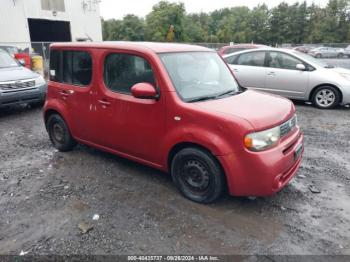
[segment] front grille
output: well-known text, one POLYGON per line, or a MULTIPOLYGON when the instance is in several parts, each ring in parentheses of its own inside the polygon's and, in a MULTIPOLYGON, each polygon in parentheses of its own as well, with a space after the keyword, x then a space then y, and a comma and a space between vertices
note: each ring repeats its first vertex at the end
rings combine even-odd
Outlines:
POLYGON ((286 135, 294 129, 297 125, 297 118, 295 114, 291 119, 287 121, 280 126, 280 136, 282 137, 286 135))
POLYGON ((13 81, 4 83, 0 83, 0 89, 8 91, 8 90, 21 89, 33 87, 35 86, 35 80, 21 80, 19 81, 13 81))

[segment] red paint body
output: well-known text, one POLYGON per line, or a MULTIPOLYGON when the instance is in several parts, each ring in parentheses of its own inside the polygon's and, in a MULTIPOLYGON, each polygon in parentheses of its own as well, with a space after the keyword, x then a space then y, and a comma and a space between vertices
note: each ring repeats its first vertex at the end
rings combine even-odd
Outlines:
POLYGON ((270 195, 280 190, 296 173, 301 161, 301 156, 295 160, 293 153, 299 144, 303 142, 303 135, 298 127, 280 140, 277 146, 262 152, 253 152, 246 149, 243 142, 245 135, 276 126, 290 119, 295 113, 295 107, 289 100, 268 94, 251 91, 246 91, 238 95, 220 99, 201 102, 187 103, 179 98, 166 70, 157 54, 167 52, 205 51, 210 53, 209 49, 195 46, 151 43, 75 43, 51 45, 51 49, 75 50, 88 51, 93 57, 93 77, 90 86, 83 88, 50 81, 48 85, 48 92, 44 110, 45 118, 52 112, 57 112, 64 118, 74 138, 80 142, 133 160, 167 172, 169 171, 169 157, 173 148, 184 143, 195 144, 207 149, 218 159, 225 173, 230 194, 238 196, 263 196, 270 195), (146 59, 151 65, 155 75, 160 94, 159 99, 140 99, 130 95, 112 92, 105 85, 103 79, 104 58, 111 53, 121 53, 136 54, 146 59), (176 121, 174 117, 180 117, 181 121, 176 121))

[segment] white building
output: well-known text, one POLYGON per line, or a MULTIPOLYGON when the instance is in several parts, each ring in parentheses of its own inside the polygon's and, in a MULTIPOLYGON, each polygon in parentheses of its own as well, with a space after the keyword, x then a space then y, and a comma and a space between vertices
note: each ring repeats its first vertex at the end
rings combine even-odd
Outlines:
POLYGON ((101 21, 99 9, 99 4, 100 0, 0 0, 0 43, 41 42, 76 41, 88 40, 98 41, 102 41, 102 36, 101 21))

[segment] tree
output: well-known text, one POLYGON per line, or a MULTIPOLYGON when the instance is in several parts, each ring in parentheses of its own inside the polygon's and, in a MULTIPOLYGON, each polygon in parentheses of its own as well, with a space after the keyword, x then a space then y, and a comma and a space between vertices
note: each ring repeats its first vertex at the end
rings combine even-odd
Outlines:
POLYGON ((220 24, 220 28, 217 33, 217 36, 220 42, 234 42, 243 43, 252 41, 252 34, 250 26, 250 12, 249 8, 245 7, 236 7, 231 9, 229 14, 223 18, 220 24))
POLYGON ((196 14, 190 14, 192 15, 188 15, 185 19, 184 27, 185 35, 185 41, 188 42, 207 42, 208 40, 208 30, 205 28, 208 28, 208 21, 204 21, 204 25, 202 20, 207 20, 205 19, 210 17, 203 18, 205 17, 205 16, 201 14, 200 15, 196 14))
POLYGON ((274 44, 272 45, 278 44, 287 43, 291 41, 291 37, 289 12, 290 11, 288 3, 282 2, 277 7, 273 8, 271 12, 271 16, 269 20, 269 25, 270 29, 269 36, 270 43, 274 44))
POLYGON ((264 5, 259 5, 252 9, 245 7, 224 8, 208 13, 202 13, 186 14, 185 7, 183 3, 173 3, 162 1, 155 5, 145 19, 130 14, 119 20, 102 20, 103 40, 157 41, 194 42, 234 42, 238 43, 249 42, 276 45, 274 44, 291 43, 297 44, 306 43, 334 43, 350 41, 350 0, 328 0, 327 6, 321 7, 313 3, 309 6, 305 2, 290 4, 283 2, 271 9, 264 5))
POLYGON ((256 7, 251 11, 250 20, 251 35, 251 39, 254 43, 267 44, 269 43, 269 12, 268 7, 264 4, 257 7, 256 7))
POLYGON ((184 41, 185 37, 184 30, 185 12, 185 8, 183 3, 170 3, 166 1, 161 1, 153 7, 152 11, 146 17, 146 26, 145 35, 147 40, 154 41, 159 41, 161 42, 166 41, 167 34, 170 27, 172 25, 174 29, 174 41, 180 42, 184 41))

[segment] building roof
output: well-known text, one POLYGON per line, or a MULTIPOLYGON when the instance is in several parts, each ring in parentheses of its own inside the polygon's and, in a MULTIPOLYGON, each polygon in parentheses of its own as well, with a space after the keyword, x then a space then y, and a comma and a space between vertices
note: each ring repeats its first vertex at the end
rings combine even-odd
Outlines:
POLYGON ((166 43, 148 42, 129 42, 118 41, 114 42, 80 42, 58 43, 51 44, 51 48, 69 47, 80 48, 97 48, 120 49, 129 50, 131 49, 137 51, 152 51, 156 53, 182 52, 186 52, 213 51, 213 50, 200 46, 195 45, 183 44, 166 43))

